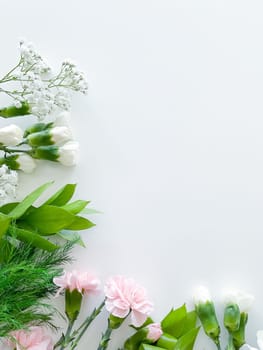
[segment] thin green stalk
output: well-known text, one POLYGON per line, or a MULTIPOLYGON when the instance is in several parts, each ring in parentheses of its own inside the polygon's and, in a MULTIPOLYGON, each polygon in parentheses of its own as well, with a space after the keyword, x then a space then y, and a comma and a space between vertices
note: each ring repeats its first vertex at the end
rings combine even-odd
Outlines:
POLYGON ((74 342, 73 342, 71 346, 71 350, 74 350, 78 344, 80 340, 88 328, 95 318, 99 315, 103 308, 105 304, 105 301, 103 301, 99 306, 99 307, 94 309, 91 315, 86 318, 86 319, 78 329, 74 332, 73 331, 73 336, 78 335, 74 342))
POLYGON ((20 65, 22 61, 22 59, 21 57, 17 65, 10 70, 0 81, 0 83, 4 83, 6 80, 7 79, 10 77, 11 73, 15 71, 20 65))
POLYGON ((216 345, 218 350, 221 350, 221 346, 219 341, 216 345))
POLYGON ((232 334, 229 334, 228 344, 227 345, 226 350, 235 350, 235 347, 233 342, 233 338, 232 334))
POLYGON ((15 149, 9 148, 5 146, 1 145, 3 146, 0 146, 0 151, 4 151, 6 153, 28 153, 29 155, 30 151, 29 150, 15 149))
MULTIPOLYGON (((69 323, 64 337, 62 338, 64 338, 61 345, 60 350, 64 350, 67 346, 69 342, 71 337, 71 333, 75 320, 71 322, 69 322, 69 323)), ((60 341, 56 344, 60 345, 60 341)), ((54 350, 57 346, 55 344, 54 350)))
POLYGON ((109 344, 110 338, 111 340, 111 335, 113 330, 110 325, 110 321, 108 319, 108 326, 105 332, 105 333, 102 334, 101 340, 99 344, 99 348, 98 346, 97 350, 106 350, 109 344))

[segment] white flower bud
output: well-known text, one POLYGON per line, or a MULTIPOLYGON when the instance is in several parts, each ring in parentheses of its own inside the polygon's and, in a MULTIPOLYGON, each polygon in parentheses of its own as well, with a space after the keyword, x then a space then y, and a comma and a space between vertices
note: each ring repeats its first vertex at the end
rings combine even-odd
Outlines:
POLYGON ((23 138, 23 130, 16 125, 15 124, 11 124, 5 127, 1 128, 0 129, 0 143, 5 145, 6 146, 15 146, 22 142, 23 138))
POLYGON ((72 135, 71 131, 68 127, 64 126, 55 126, 54 128, 50 129, 50 133, 52 142, 58 145, 60 145, 72 139, 72 135))
POLYGON ((19 169, 26 173, 32 173, 36 166, 36 163, 32 157, 26 154, 19 154, 16 160, 16 161, 19 165, 19 169))
MULTIPOLYGON (((257 330, 257 342, 259 350, 263 350, 263 330, 259 330, 258 332, 257 330)), ((257 348, 253 347, 248 344, 244 344, 240 349, 241 350, 258 350, 257 348)))
POLYGON ((74 141, 69 141, 61 147, 59 148, 58 153, 59 151, 58 161, 62 164, 66 166, 73 166, 77 164, 79 152, 79 143, 74 141))
POLYGON ((200 304, 204 304, 211 301, 211 297, 209 291, 206 287, 202 286, 200 286, 195 289, 193 297, 194 303, 196 305, 200 304))
POLYGON ((254 301, 254 296, 252 295, 239 290, 234 289, 231 289, 224 291, 224 295, 223 299, 225 304, 227 305, 232 304, 237 304, 240 310, 240 312, 245 312, 247 313, 251 306, 254 301))
POLYGON ((257 342, 260 350, 263 350, 263 330, 259 330, 258 332, 257 330, 257 342))

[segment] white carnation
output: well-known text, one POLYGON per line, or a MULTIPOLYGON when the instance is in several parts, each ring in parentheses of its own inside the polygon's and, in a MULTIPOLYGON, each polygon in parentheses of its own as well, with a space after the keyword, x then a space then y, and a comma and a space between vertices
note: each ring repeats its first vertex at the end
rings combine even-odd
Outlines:
POLYGON ((1 128, 0 129, 0 143, 6 146, 15 146, 21 143, 23 139, 23 130, 16 125, 15 124, 11 124, 5 127, 1 128))

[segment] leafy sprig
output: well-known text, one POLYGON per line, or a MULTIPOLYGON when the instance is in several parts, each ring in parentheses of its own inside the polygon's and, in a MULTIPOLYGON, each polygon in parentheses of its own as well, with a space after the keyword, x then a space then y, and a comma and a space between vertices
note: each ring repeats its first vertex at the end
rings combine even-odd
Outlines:
POLYGON ((47 302, 47 299, 55 293, 57 289, 53 282, 53 278, 61 274, 62 270, 61 266, 71 260, 69 256, 73 244, 69 243, 58 249, 52 253, 34 248, 33 246, 21 242, 15 245, 6 240, 0 246, 0 254, 1 258, 0 269, 0 298, 1 302, 0 315, 0 337, 5 337, 12 331, 26 328, 33 325, 48 324, 55 327, 52 322, 52 317, 57 310, 47 302))
POLYGON ((184 305, 176 309, 172 309, 164 318, 160 323, 163 333, 157 342, 154 343, 145 337, 145 332, 149 324, 153 323, 153 320, 149 318, 142 326, 136 329, 136 333, 126 340, 123 350, 162 350, 166 349, 179 350, 192 350, 200 327, 196 327, 197 319, 196 311, 187 311, 186 305, 184 305))
POLYGON ((52 183, 46 183, 35 190, 27 196, 20 202, 9 203, 0 207, 0 242, 11 236, 12 238, 32 245, 33 246, 44 250, 51 251, 58 249, 58 245, 47 238, 53 236, 61 237, 69 241, 73 240, 83 244, 76 231, 88 229, 94 226, 94 223, 80 215, 81 211, 90 203, 88 201, 78 200, 71 202, 70 201, 75 191, 76 184, 67 184, 53 195, 46 201, 38 207, 32 205, 52 183))

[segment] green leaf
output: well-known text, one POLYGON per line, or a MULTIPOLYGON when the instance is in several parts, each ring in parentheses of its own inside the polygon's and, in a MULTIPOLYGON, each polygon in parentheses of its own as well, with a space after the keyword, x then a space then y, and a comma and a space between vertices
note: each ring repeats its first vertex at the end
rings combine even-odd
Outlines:
POLYGON ((48 205, 48 204, 56 206, 62 206, 66 204, 72 197, 74 193, 76 188, 76 184, 66 184, 65 186, 60 189, 45 202, 44 205, 48 205))
POLYGON ((4 214, 0 213, 0 239, 4 236, 9 226, 11 219, 11 218, 4 214))
POLYGON ((197 317, 195 310, 187 313, 184 325, 184 329, 183 330, 182 335, 186 333, 192 329, 196 327, 197 317))
POLYGON ((146 344, 141 344, 139 348, 139 350, 163 350, 164 348, 152 345, 146 344))
POLYGON ((163 347, 164 348, 168 350, 173 350, 175 346, 176 342, 177 344, 178 339, 166 333, 163 333, 157 342, 157 346, 163 347))
POLYGON ((18 202, 12 202, 14 203, 10 203, 4 204, 4 205, 0 207, 0 212, 4 214, 8 214, 20 203, 18 202))
POLYGON ((67 211, 59 207, 48 205, 44 205, 38 208, 34 208, 24 219, 24 221, 36 230, 42 235, 49 234, 54 234, 61 230, 66 228, 72 224, 75 220, 75 216, 67 211))
POLYGON ((91 215, 94 214, 101 214, 103 213, 92 208, 86 208, 84 209, 83 209, 81 213, 84 214, 88 215, 91 214, 91 215))
POLYGON ((145 342, 146 343, 153 343, 147 339, 148 329, 146 328, 142 328, 139 330, 126 340, 124 344, 124 349, 127 350, 138 350, 138 347, 139 349, 141 343, 145 342))
POLYGON ((184 304, 183 306, 175 310, 173 309, 169 312, 167 316, 163 319, 161 323, 162 329, 164 332, 169 334, 175 337, 175 338, 179 338, 181 335, 184 328, 184 326, 187 314, 186 306, 184 304))
POLYGON ((69 226, 65 227, 65 229, 70 230, 81 230, 88 229, 96 225, 89 220, 85 218, 79 216, 75 216, 75 218, 74 220, 69 226))
POLYGON ((49 182, 39 187, 27 196, 24 199, 24 200, 19 203, 8 215, 14 219, 16 219, 22 216, 27 210, 41 195, 52 183, 53 182, 49 182))
POLYGON ((73 214, 77 214, 81 212, 90 202, 88 201, 80 200, 76 200, 76 201, 69 203, 61 207, 64 209, 73 214))
POLYGON ((81 246, 85 248, 85 244, 82 239, 80 235, 78 233, 70 231, 64 230, 62 231, 57 233, 57 235, 66 240, 72 242, 81 246))
POLYGON ((47 240, 42 237, 38 234, 34 232, 31 231, 18 228, 15 228, 15 230, 13 230, 13 233, 18 240, 28 243, 32 244, 35 247, 48 251, 53 251, 59 248, 59 247, 47 240))
POLYGON ((196 328, 195 328, 188 332, 186 334, 179 338, 174 348, 174 350, 192 350, 194 346, 195 341, 200 328, 200 327, 196 328))

